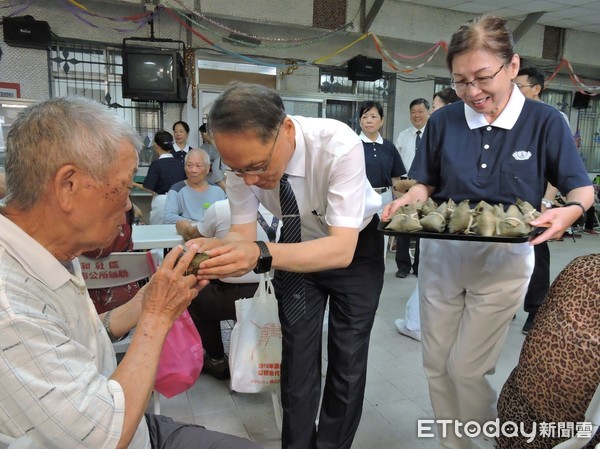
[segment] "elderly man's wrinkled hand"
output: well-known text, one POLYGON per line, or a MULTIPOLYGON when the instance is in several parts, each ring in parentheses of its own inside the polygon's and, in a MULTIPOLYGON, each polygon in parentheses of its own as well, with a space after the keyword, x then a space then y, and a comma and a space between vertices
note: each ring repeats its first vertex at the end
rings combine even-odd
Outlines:
POLYGON ((170 251, 165 257, 162 263, 145 288, 143 300, 143 312, 164 316, 172 321, 178 318, 200 291, 209 282, 203 281, 199 282, 193 274, 186 275, 186 269, 197 252, 198 246, 192 244, 188 251, 179 257, 184 252, 183 247, 179 246, 170 251))

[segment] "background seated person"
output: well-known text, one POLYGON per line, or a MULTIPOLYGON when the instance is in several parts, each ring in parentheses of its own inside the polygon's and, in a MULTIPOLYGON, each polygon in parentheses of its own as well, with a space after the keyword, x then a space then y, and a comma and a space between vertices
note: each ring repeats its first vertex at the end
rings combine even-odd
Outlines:
POLYGON ((167 198, 165 203, 164 218, 165 223, 174 223, 183 219, 191 221, 201 221, 204 215, 205 209, 216 201, 226 199, 225 192, 219 187, 209 184, 206 179, 210 166, 210 159, 208 154, 204 150, 198 149, 190 149, 185 157, 185 171, 187 179, 173 185, 167 194, 167 198))
POLYGON ((195 246, 178 261, 182 248, 177 246, 166 257, 147 285, 129 302, 100 316, 96 312, 86 289, 77 256, 86 251, 105 246, 115 238, 126 211, 131 207, 129 194, 138 161, 139 137, 128 123, 105 106, 84 98, 69 97, 46 100, 24 109, 9 130, 6 142, 7 203, 0 210, 0 332, 2 336, 2 356, 0 360, 0 432, 15 438, 28 437, 36 448, 141 449, 258 449, 257 445, 247 440, 208 430, 198 425, 176 422, 164 416, 145 414, 153 389, 160 355, 165 338, 172 325, 206 283, 184 273, 194 254, 195 246), (111 339, 122 336, 135 326, 136 330, 126 353, 118 368, 111 339), (45 157, 38 157, 41 146, 45 157))
POLYGON ((152 161, 150 165, 146 176, 143 182, 143 189, 153 192, 155 194, 152 200, 150 216, 150 224, 164 224, 164 207, 167 193, 173 185, 186 179, 186 174, 183 162, 173 156, 173 147, 174 137, 167 131, 158 131, 154 137, 154 150, 158 158, 152 161))
MULTIPOLYGON (((565 267, 555 280, 537 314, 532 328, 526 337, 517 365, 502 388, 498 403, 498 413, 501 423, 509 421, 523 423, 527 433, 531 432, 532 426, 537 424, 537 436, 529 443, 523 435, 509 437, 501 436, 498 440, 497 449, 531 449, 552 448, 570 436, 560 437, 559 433, 548 435, 540 435, 540 423, 564 423, 574 429, 576 424, 584 421, 585 412, 600 381, 600 290, 598 281, 600 277, 600 254, 590 254, 575 259, 565 267)), ((597 432, 591 443, 584 447, 590 449, 600 442, 600 432, 597 432)))
MULTIPOLYGON (((205 352, 203 372, 209 374, 218 379, 229 379, 229 370, 228 359, 224 350, 220 322, 224 320, 236 320, 235 301, 239 299, 253 297, 258 287, 260 275, 252 272, 239 277, 230 277, 217 280, 211 280, 209 285, 202 289, 195 300, 189 305, 188 310, 201 336, 205 352)), ((202 237, 222 239, 229 231, 231 224, 231 212, 228 200, 221 200, 211 205, 206 211, 203 220, 194 225, 185 220, 177 222, 177 230, 186 240, 202 237)), ((279 220, 275 217, 261 205, 259 209, 257 232, 258 240, 274 242, 278 238, 279 220)))
POLYGON ((206 124, 202 124, 199 128, 203 144, 199 147, 204 150, 209 154, 210 162, 210 166, 209 173, 206 180, 212 185, 216 185, 220 187, 225 191, 226 189, 225 176, 223 171, 221 168, 221 161, 220 156, 214 144, 214 142, 207 130, 206 124))

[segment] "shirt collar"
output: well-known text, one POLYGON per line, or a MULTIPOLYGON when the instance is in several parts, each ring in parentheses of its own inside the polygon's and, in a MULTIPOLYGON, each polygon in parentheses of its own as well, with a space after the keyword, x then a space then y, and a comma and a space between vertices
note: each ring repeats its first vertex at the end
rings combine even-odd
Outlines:
POLYGON ((306 146, 306 142, 300 122, 294 117, 288 116, 293 122, 295 129, 295 147, 294 152, 285 170, 286 174, 294 176, 305 177, 306 167, 305 158, 306 146))
POLYGON ((172 158, 174 157, 172 153, 165 153, 161 154, 158 158, 159 159, 168 158, 172 158))
POLYGON ((493 126, 495 127, 509 130, 513 128, 523 108, 525 101, 525 97, 517 86, 513 84, 513 90, 507 103, 507 104, 498 117, 491 124, 487 122, 483 114, 477 113, 465 103, 464 105, 465 117, 468 125, 470 129, 480 128, 486 126, 493 126))
POLYGON ((190 146, 186 144, 184 147, 179 147, 174 141, 173 143, 173 147, 175 152, 178 152, 183 151, 188 152, 189 147, 190 146))
POLYGON ((19 262, 30 275, 47 285, 50 289, 55 290, 71 280, 71 275, 63 264, 62 264, 38 242, 26 233, 18 226, 10 220, 2 215, 0 215, 0 245, 4 246, 8 252, 19 262), (6 238, 10 235, 10 239, 6 238))
POLYGON ((363 142, 368 143, 374 143, 383 144, 383 139, 379 133, 375 141, 373 141, 369 138, 361 131, 360 135, 359 136, 363 142))
POLYGON ((412 133, 415 137, 417 133, 417 131, 421 131, 421 136, 423 136, 426 127, 426 123, 421 129, 417 129, 416 127, 412 126, 412 133))

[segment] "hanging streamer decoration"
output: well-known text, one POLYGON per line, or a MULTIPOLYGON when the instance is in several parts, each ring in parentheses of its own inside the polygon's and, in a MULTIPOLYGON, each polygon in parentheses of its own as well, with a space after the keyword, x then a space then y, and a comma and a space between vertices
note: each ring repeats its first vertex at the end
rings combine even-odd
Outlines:
POLYGON ((437 42, 436 44, 421 54, 415 55, 404 55, 387 50, 378 36, 372 34, 371 36, 378 52, 386 62, 390 68, 397 72, 407 73, 411 73, 423 67, 430 62, 441 48, 447 51, 447 44, 442 41, 437 42), (400 59, 413 59, 422 58, 428 54, 431 55, 423 62, 414 66, 407 65, 402 68, 397 67, 402 64, 400 59))
POLYGON ((189 20, 196 26, 210 33, 219 37, 226 37, 240 45, 245 45, 249 47, 274 48, 292 48, 307 45, 328 39, 345 31, 352 26, 354 19, 358 16, 358 11, 354 18, 349 22, 334 30, 326 32, 314 37, 298 38, 289 38, 266 36, 261 36, 244 32, 238 29, 233 28, 197 11, 192 10, 184 3, 180 0, 169 0, 165 6, 172 2, 179 6, 183 10, 187 11, 188 15, 171 8, 175 12, 189 20), (249 38, 253 40, 262 42, 258 45, 241 40, 237 41, 231 35, 249 38), (217 32, 206 26, 202 25, 202 22, 206 22, 217 28, 223 30, 223 32, 217 32), (190 15, 198 18, 200 22, 190 19, 190 15))
POLYGON ((570 78, 573 84, 580 87, 580 90, 586 90, 590 96, 595 96, 600 94, 600 85, 594 85, 586 84, 582 81, 580 77, 575 74, 571 64, 567 59, 562 59, 557 67, 550 77, 548 77, 546 81, 548 82, 555 78, 558 73, 562 67, 566 67, 570 78))
POLYGON ((265 62, 243 55, 230 51, 218 45, 213 41, 208 38, 190 26, 181 19, 177 13, 169 8, 164 7, 164 11, 178 22, 182 26, 187 29, 193 34, 214 48, 218 50, 222 53, 242 60, 256 65, 259 65, 282 68, 287 67, 287 64, 276 64, 265 62))
MULTIPOLYGON (((107 16, 94 12, 75 0, 59 0, 68 11, 82 22, 94 28, 106 28, 125 33, 137 30, 148 24, 164 11, 186 29, 219 52, 256 65, 273 66, 280 68, 286 68, 290 66, 307 65, 312 64, 317 65, 342 53, 368 37, 371 37, 377 51, 385 62, 393 71, 401 73, 411 73, 427 65, 442 47, 447 52, 447 44, 441 40, 426 51, 416 55, 405 55, 388 50, 378 36, 371 32, 363 34, 347 45, 331 53, 316 59, 310 63, 304 63, 293 60, 287 60, 283 63, 264 62, 259 59, 234 52, 218 45, 212 40, 190 26, 186 21, 192 21, 195 26, 220 37, 227 37, 231 39, 232 34, 254 39, 262 43, 256 45, 240 40, 239 44, 253 47, 270 48, 286 48, 301 47, 325 40, 346 31, 352 24, 354 20, 337 29, 319 35, 315 37, 301 38, 290 38, 253 35, 230 27, 196 11, 191 10, 180 0, 170 0, 200 20, 225 31, 220 33, 212 30, 184 14, 163 5, 157 6, 154 11, 148 11, 135 15, 116 17, 107 16), (101 18, 112 22, 136 24, 134 28, 101 27, 85 17, 101 18), (404 65, 403 60, 412 60, 422 58, 429 55, 425 61, 416 65, 404 65)), ((571 81, 581 90, 592 96, 600 95, 600 85, 586 83, 575 73, 570 62, 566 59, 562 59, 551 76, 546 81, 551 81, 564 66, 567 70, 571 81)), ((36 0, 14 0, 1 2, 0 9, 9 9, 7 16, 11 17, 20 15, 28 9, 36 0)))
POLYGON ((100 27, 84 16, 86 16, 108 20, 112 22, 122 23, 127 22, 138 25, 132 28, 101 27, 120 32, 125 33, 138 30, 154 19, 159 12, 158 8, 155 12, 146 11, 143 13, 131 16, 115 17, 106 16, 92 11, 83 5, 73 0, 60 0, 64 7, 68 11, 78 19, 87 25, 96 28, 100 28, 100 27))
POLYGON ((447 50, 447 44, 442 41, 438 42, 432 47, 421 54, 413 55, 404 55, 390 51, 386 49, 378 36, 370 32, 364 34, 349 44, 335 51, 313 61, 314 64, 320 64, 327 60, 344 52, 368 37, 371 37, 378 52, 382 57, 391 69, 397 72, 407 73, 411 73, 423 67, 431 61, 440 48, 447 50), (415 59, 424 57, 429 54, 431 55, 425 61, 415 66, 408 66, 400 67, 404 64, 399 59, 415 59))

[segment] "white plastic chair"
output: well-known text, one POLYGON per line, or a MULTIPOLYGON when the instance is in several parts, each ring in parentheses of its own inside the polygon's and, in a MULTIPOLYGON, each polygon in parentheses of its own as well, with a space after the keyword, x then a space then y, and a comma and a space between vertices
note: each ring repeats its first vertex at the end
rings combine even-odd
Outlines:
POLYGON ((150 278, 155 271, 156 266, 152 257, 152 253, 148 252, 116 252, 112 253, 106 257, 98 259, 93 259, 82 255, 78 258, 80 262, 83 276, 88 289, 97 289, 114 287, 150 278))
MULTIPOLYGON (((88 289, 92 289, 109 288, 143 280, 149 279, 156 270, 156 265, 151 251, 145 252, 114 252, 104 258, 98 259, 92 259, 85 256, 79 256, 79 261, 81 265, 82 274, 88 289)), ((121 340, 112 344, 116 354, 124 354, 127 350, 132 338, 131 333, 121 340)), ((156 390, 153 394, 154 410, 154 414, 160 414, 160 395, 156 390)))
POLYGON ((4 434, 0 433, 0 449, 38 449, 31 439, 26 435, 17 439, 4 434))
POLYGON ((599 384, 590 402, 585 414, 585 422, 589 422, 593 425, 591 431, 588 435, 586 428, 586 436, 579 437, 575 436, 553 447, 553 449, 580 449, 583 447, 594 437, 600 426, 600 384, 599 384))

